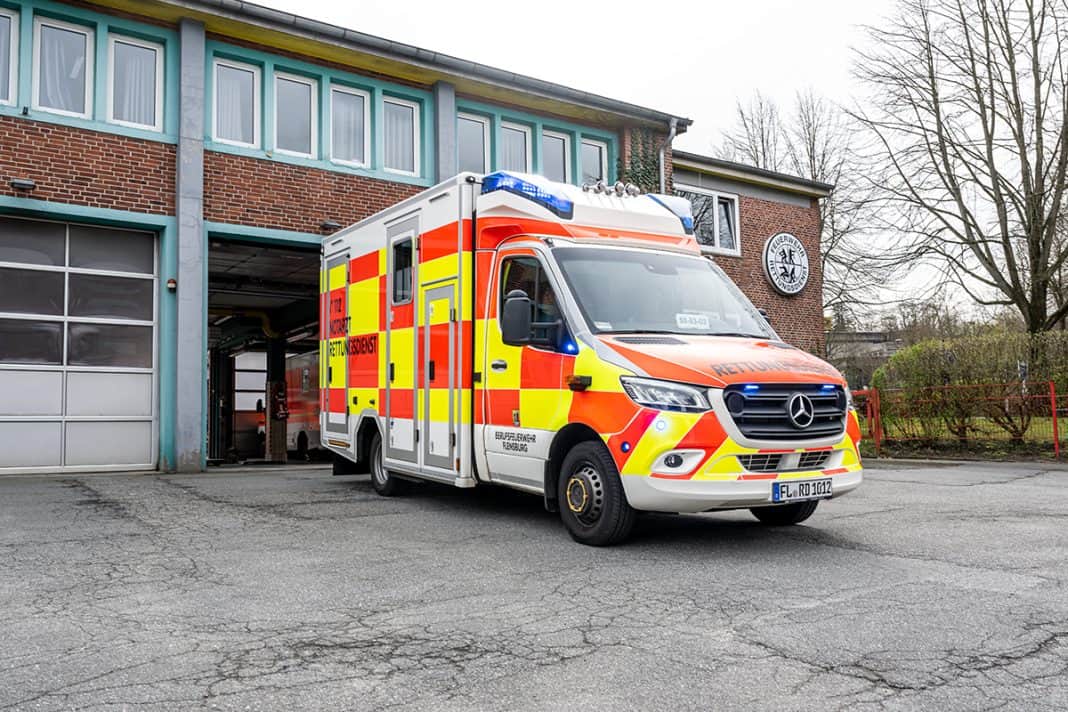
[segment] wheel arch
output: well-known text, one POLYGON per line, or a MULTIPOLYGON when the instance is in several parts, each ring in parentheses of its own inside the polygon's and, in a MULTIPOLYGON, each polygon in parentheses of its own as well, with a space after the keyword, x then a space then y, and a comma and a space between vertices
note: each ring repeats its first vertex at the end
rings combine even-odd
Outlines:
POLYGON ((355 446, 357 473, 362 474, 370 473, 370 463, 367 457, 374 434, 381 434, 377 416, 366 414, 361 417, 356 429, 355 446))
POLYGON ((563 461, 567 454, 573 447, 582 442, 589 441, 604 442, 594 429, 585 423, 570 423, 556 433, 550 446, 549 455, 546 461, 543 479, 544 504, 547 511, 554 512, 559 511, 557 501, 559 474, 563 461))

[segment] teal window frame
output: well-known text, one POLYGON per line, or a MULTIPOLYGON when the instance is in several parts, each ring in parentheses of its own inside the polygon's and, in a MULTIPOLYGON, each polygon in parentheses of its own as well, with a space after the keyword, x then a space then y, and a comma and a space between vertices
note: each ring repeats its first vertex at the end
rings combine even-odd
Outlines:
POLYGON ((14 13, 17 19, 17 55, 13 103, 0 103, 0 115, 20 116, 46 123, 57 124, 166 143, 176 143, 178 130, 178 85, 179 45, 177 31, 48 0, 0 0, 0 9, 14 13), (35 29, 38 19, 80 26, 92 33, 92 83, 87 102, 89 106, 85 117, 57 113, 50 110, 33 108, 34 55, 38 51, 34 41, 35 29), (163 83, 162 131, 109 122, 109 40, 113 37, 152 43, 163 47, 163 83))
POLYGON ((475 116, 489 121, 488 172, 499 170, 498 159, 502 124, 515 124, 530 130, 531 172, 543 175, 542 141, 544 132, 567 136, 570 155, 567 170, 569 182, 577 185, 581 180, 581 147, 583 140, 589 139, 604 144, 606 148, 607 171, 606 182, 611 183, 616 180, 616 162, 618 153, 619 137, 616 133, 579 124, 464 99, 457 99, 457 122, 460 114, 475 116))
POLYGON ((19 55, 21 18, 22 13, 16 8, 10 8, 4 5, 0 5, 0 14, 9 19, 10 25, 10 33, 8 39, 10 43, 8 59, 9 64, 8 71, 8 76, 3 78, 8 84, 6 98, 0 98, 0 106, 14 106, 18 104, 20 59, 19 55))
POLYGON ((208 40, 206 44, 205 125, 205 149, 210 150, 401 183, 425 186, 433 185, 435 173, 433 132, 435 112, 432 95, 428 91, 286 57, 226 43, 219 40, 208 40), (214 66, 216 58, 256 67, 260 69, 259 147, 233 145, 214 140, 214 66), (303 77, 316 83, 316 140, 311 157, 280 152, 275 146, 275 73, 303 77), (369 140, 364 147, 366 166, 333 158, 332 96, 334 87, 362 93, 366 96, 369 140), (384 168, 384 102, 390 98, 414 103, 418 108, 418 126, 417 175, 411 175, 384 168))

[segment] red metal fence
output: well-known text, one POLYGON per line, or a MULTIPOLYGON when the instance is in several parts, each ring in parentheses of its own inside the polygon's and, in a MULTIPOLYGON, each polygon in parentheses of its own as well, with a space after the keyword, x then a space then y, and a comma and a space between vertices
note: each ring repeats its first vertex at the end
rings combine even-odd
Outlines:
POLYGON ((871 389, 854 392, 854 396, 863 431, 873 446, 876 456, 895 453, 940 454, 996 453, 1060 456, 1059 418, 1067 413, 1059 408, 1059 401, 1068 407, 1068 399, 1059 398, 1054 382, 1039 383, 1023 382, 898 389, 871 389))

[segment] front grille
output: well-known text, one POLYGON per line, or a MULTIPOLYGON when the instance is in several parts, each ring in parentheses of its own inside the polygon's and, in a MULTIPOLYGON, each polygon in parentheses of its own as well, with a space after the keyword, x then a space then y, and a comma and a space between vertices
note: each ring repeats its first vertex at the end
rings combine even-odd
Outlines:
POLYGON ((752 472, 776 472, 779 468, 782 458, 782 454, 755 454, 753 455, 739 455, 738 460, 745 469, 752 472))
POLYGON ((830 456, 830 451, 816 451, 814 452, 806 452, 800 455, 797 469, 801 470, 818 469, 824 465, 830 456))
POLYGON ((780 441, 807 440, 841 435, 845 427, 846 399, 844 390, 838 385, 830 387, 817 384, 760 384, 755 387, 739 385, 730 386, 724 390, 724 399, 729 413, 744 436, 751 439, 780 441), (812 422, 804 427, 800 427, 791 420, 787 411, 789 403, 795 394, 802 394, 809 399, 813 407, 812 422))

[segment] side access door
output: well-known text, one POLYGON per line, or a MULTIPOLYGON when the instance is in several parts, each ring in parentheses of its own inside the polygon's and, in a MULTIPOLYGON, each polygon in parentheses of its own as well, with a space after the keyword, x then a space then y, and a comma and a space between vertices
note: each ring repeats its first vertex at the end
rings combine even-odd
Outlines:
POLYGON ((386 423, 385 458, 419 465, 417 406, 417 383, 416 376, 420 353, 416 332, 418 263, 417 256, 419 229, 419 218, 417 214, 402 219, 387 226, 387 273, 385 301, 385 349, 386 379, 384 415, 386 423))
POLYGON ((348 252, 328 257, 324 277, 326 303, 323 310, 326 335, 325 382, 326 386, 323 406, 325 413, 325 438, 329 441, 343 441, 346 446, 350 439, 348 398, 348 377, 346 341, 349 329, 348 281, 348 252))

